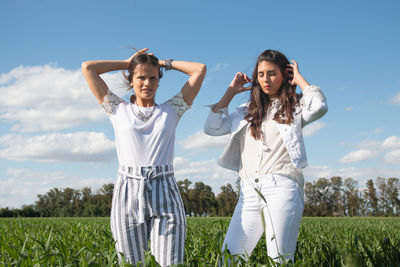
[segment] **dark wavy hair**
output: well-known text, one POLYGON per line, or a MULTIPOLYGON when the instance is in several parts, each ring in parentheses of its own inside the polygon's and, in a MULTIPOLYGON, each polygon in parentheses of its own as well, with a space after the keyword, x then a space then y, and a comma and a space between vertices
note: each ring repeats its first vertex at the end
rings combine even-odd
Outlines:
MULTIPOLYGON (((154 66, 158 68, 159 79, 160 78, 162 78, 163 74, 163 73, 160 66, 158 62, 159 62, 158 58, 153 55, 147 54, 148 53, 144 53, 138 55, 133 58, 128 70, 127 73, 123 72, 123 75, 127 82, 129 88, 127 89, 129 90, 133 88, 131 84, 132 84, 133 74, 134 76, 134 71, 137 66, 141 64, 149 64, 154 66)), ((136 97, 134 93, 130 98, 130 101, 133 103, 136 97)))
POLYGON ((273 119, 279 123, 284 124, 290 124, 293 120, 293 114, 302 95, 296 94, 296 86, 289 85, 289 78, 286 69, 289 62, 285 55, 279 51, 273 50, 264 50, 258 57, 252 76, 253 83, 252 84, 252 89, 250 97, 250 102, 245 118, 250 124, 250 131, 252 136, 256 139, 261 139, 262 135, 261 126, 264 115, 265 116, 271 102, 267 94, 264 93, 258 82, 258 66, 261 62, 266 61, 274 64, 278 66, 283 76, 283 81, 278 93, 279 107, 273 119))

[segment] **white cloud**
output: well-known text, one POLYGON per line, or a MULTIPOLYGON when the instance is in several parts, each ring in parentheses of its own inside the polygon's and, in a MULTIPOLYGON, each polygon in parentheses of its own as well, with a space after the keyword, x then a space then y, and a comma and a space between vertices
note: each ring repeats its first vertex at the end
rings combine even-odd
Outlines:
POLYGON ((349 163, 363 161, 370 159, 376 156, 376 154, 372 151, 364 149, 359 149, 361 150, 351 152, 347 154, 342 158, 338 161, 341 163, 349 163))
POLYGON ((229 68, 229 64, 220 62, 218 63, 217 63, 215 67, 210 70, 210 72, 215 72, 220 71, 227 68, 228 66, 229 68))
POLYGON ((213 159, 205 161, 191 161, 188 159, 180 157, 175 157, 174 162, 174 168, 176 176, 182 179, 187 178, 187 176, 198 178, 217 179, 232 179, 232 176, 238 176, 236 172, 228 170, 219 166, 216 159, 213 159))
POLYGON ((351 111, 355 108, 351 106, 347 107, 346 106, 345 111, 351 111))
POLYGON ((44 135, 35 136, 13 135, 11 134, 0 137, 0 147, 4 147, 0 151, 0 158, 19 161, 30 160, 42 162, 107 162, 112 160, 115 156, 114 142, 108 139, 103 133, 91 132, 77 132, 67 134, 55 133, 44 135))
POLYGON ((385 154, 384 158, 384 162, 389 163, 400 164, 400 149, 398 149, 389 152, 385 154))
MULTIPOLYGON (((70 128, 88 123, 105 119, 105 115, 98 104, 95 98, 90 91, 82 75, 80 70, 68 70, 51 65, 40 66, 20 66, 7 73, 0 74, 0 101, 2 104, 0 108, 0 119, 4 120, 12 124, 12 130, 23 132, 52 131, 70 128)), ((102 76, 107 82, 112 90, 118 94, 125 93, 121 74, 113 73, 115 74, 106 74, 102 76)))
POLYGON ((377 127, 379 128, 375 128, 374 130, 367 132, 362 132, 359 134, 364 135, 372 135, 370 134, 375 135, 377 135, 382 133, 383 132, 383 128, 377 127))
POLYGON ((305 137, 313 135, 327 125, 323 122, 318 121, 304 127, 303 132, 303 136, 305 137))
POLYGON ((389 136, 384 141, 372 140, 365 140, 355 145, 352 145, 343 143, 342 145, 355 147, 359 149, 357 151, 353 151, 347 154, 338 161, 341 163, 348 163, 365 161, 371 159, 376 158, 380 158, 383 153, 383 163, 399 163, 400 161, 398 158, 400 158, 399 152, 400 150, 400 137, 394 136, 389 136))
POLYGON ((392 104, 399 105, 400 103, 400 92, 398 93, 393 97, 390 99, 390 101, 392 104))
POLYGON ((372 132, 375 134, 379 134, 383 132, 383 129, 381 128, 377 128, 372 132))
POLYGON ((229 135, 219 136, 210 136, 201 131, 202 132, 196 132, 196 133, 189 136, 184 140, 183 141, 179 141, 178 144, 180 144, 183 149, 197 151, 206 151, 212 149, 217 149, 221 150, 227 145, 228 141, 229 135))
POLYGON ((386 138, 382 144, 382 146, 386 149, 399 149, 400 147, 400 137, 393 136, 389 136, 391 137, 386 138))
POLYGON ((380 151, 381 149, 382 142, 377 140, 364 140, 355 146, 360 149, 365 149, 373 151, 380 151))
POLYGON ((105 184, 112 183, 114 179, 110 178, 87 178, 83 179, 80 177, 69 177, 63 172, 40 172, 27 169, 7 169, 5 178, 0 178, 0 207, 20 208, 23 205, 33 204, 37 199, 37 195, 46 193, 53 188, 64 188, 68 187, 76 189, 81 189, 86 186, 92 187, 93 193, 105 184))

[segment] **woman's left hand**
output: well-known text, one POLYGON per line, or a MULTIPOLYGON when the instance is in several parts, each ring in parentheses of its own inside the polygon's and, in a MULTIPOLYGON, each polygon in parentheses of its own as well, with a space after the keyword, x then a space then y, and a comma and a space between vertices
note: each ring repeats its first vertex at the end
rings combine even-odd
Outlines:
POLYGON ((288 72, 289 80, 289 84, 293 86, 297 85, 301 87, 302 89, 306 86, 309 85, 308 83, 300 73, 299 70, 297 62, 293 60, 291 60, 291 64, 288 64, 287 67, 286 71, 288 72))

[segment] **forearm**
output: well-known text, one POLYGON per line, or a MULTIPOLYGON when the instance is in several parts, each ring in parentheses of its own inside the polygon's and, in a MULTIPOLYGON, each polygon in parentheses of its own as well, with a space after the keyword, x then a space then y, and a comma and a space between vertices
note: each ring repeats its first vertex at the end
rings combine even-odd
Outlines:
POLYGON ((107 72, 119 70, 127 70, 129 67, 129 62, 126 60, 102 60, 100 61, 87 61, 82 63, 82 71, 85 72, 93 72, 99 75, 107 72))
POLYGON ((229 86, 225 93, 219 101, 213 108, 212 111, 215 112, 216 112, 222 108, 223 108, 229 105, 232 100, 236 94, 233 89, 233 87, 229 86))
POLYGON ((108 87, 104 81, 100 76, 100 74, 112 71, 119 70, 123 70, 128 69, 129 65, 128 61, 124 60, 105 60, 101 61, 87 61, 82 63, 81 69, 90 89, 100 104, 103 103, 104 97, 107 95, 108 87))
POLYGON ((303 97, 300 101, 302 110, 302 125, 303 127, 307 124, 312 122, 320 118, 325 115, 328 110, 327 101, 325 96, 322 91, 318 86, 310 85, 305 88, 303 97))
POLYGON ((311 85, 305 80, 306 79, 302 76, 301 75, 298 79, 297 84, 301 89, 303 91, 309 86, 311 85))
MULTIPOLYGON (((201 63, 184 61, 177 61, 173 60, 171 63, 171 69, 173 69, 184 73, 190 76, 197 75, 195 74, 199 75, 203 73, 205 74, 205 65, 201 63)), ((165 67, 165 60, 160 60, 159 64, 163 67, 165 67)))
MULTIPOLYGON (((193 102, 199 91, 206 74, 206 65, 201 63, 190 62, 184 61, 171 61, 171 69, 179 71, 189 75, 189 78, 182 88, 181 90, 183 97, 184 101, 190 106, 193 102)), ((159 62, 160 66, 164 67, 166 62, 162 60, 159 62)))

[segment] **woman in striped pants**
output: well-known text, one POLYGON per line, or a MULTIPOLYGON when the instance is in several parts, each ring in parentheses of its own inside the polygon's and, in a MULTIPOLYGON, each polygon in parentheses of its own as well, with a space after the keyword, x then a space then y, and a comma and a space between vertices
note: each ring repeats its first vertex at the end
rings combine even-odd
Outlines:
POLYGON ((185 237, 186 233, 186 222, 183 204, 175 179, 172 165, 174 155, 175 129, 180 118, 185 111, 189 109, 200 88, 206 73, 206 68, 204 64, 191 62, 167 60, 158 60, 153 54, 147 53, 147 49, 142 49, 126 60, 114 60, 88 61, 82 63, 82 70, 91 91, 105 110, 114 128, 116 148, 119 162, 118 176, 115 182, 111 214, 111 230, 116 243, 116 248, 121 260, 121 254, 131 263, 136 264, 143 261, 150 240, 150 251, 161 266, 183 263, 185 237), (190 76, 180 92, 164 103, 156 104, 155 95, 159 85, 159 80, 162 76, 161 68, 168 70, 177 70, 190 76), (99 74, 116 70, 127 70, 125 77, 134 92, 128 103, 115 95, 108 87, 99 74))

